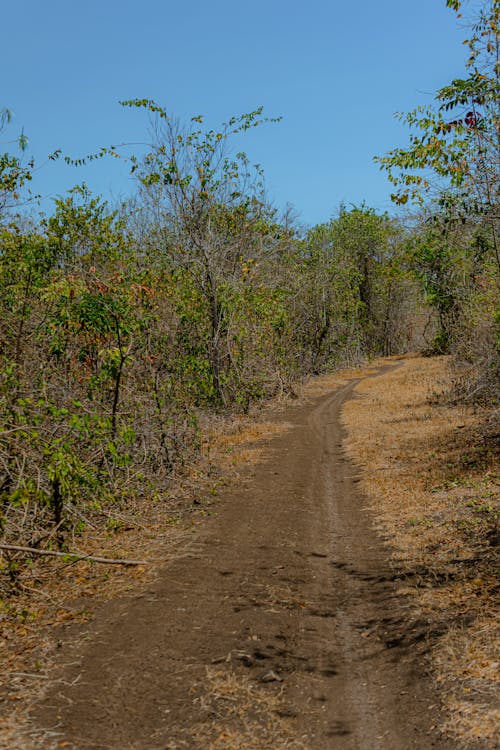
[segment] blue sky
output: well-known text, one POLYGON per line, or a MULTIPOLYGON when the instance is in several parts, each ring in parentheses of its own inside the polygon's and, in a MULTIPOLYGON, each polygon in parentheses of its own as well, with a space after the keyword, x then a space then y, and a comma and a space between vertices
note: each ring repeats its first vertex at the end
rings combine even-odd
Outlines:
MULTIPOLYGON (((305 224, 326 221, 342 202, 358 204, 363 200, 379 209, 391 209, 389 184, 371 158, 405 142, 406 130, 392 115, 430 101, 434 90, 462 72, 465 52, 461 42, 465 34, 443 0, 307 0, 255 0, 243 3, 226 0, 193 0, 187 3, 157 0, 72 0, 25 0, 21 3, 2 0, 2 69, 0 81, 0 106, 12 109, 16 118, 8 133, 13 135, 23 126, 30 139, 30 149, 41 166, 47 154, 58 148, 76 156, 96 150, 101 145, 147 140, 147 119, 144 114, 120 108, 119 99, 152 97, 182 119, 203 113, 210 127, 262 104, 269 116, 282 115, 283 121, 251 132, 243 145, 251 159, 263 165, 269 197, 280 207, 291 202, 305 224)), ((33 187, 45 196, 44 207, 49 207, 49 198, 84 180, 92 189, 113 200, 132 192, 134 185, 123 164, 107 161, 78 170, 51 163, 38 169, 33 187)))

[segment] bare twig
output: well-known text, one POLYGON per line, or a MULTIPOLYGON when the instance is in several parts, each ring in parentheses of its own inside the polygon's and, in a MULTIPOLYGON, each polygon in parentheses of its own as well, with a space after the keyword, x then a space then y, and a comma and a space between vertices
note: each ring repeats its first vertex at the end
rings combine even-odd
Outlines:
POLYGON ((63 558, 72 558, 79 561, 88 561, 105 564, 118 564, 128 566, 146 565, 149 561, 138 561, 97 557, 77 552, 60 552, 49 550, 42 550, 34 548, 0 543, 0 549, 24 552, 31 554, 49 556, 63 558))

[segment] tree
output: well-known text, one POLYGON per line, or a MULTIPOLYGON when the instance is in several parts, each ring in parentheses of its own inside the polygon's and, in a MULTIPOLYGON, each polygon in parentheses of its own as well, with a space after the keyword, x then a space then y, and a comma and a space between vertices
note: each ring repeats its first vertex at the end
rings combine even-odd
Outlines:
POLYGON ((229 295, 226 288, 241 274, 245 261, 254 259, 273 238, 271 226, 272 214, 263 197, 262 172, 258 165, 251 166, 244 152, 230 153, 230 141, 251 129, 271 120, 262 116, 262 108, 231 119, 218 130, 203 130, 201 116, 193 117, 189 126, 183 129, 163 108, 151 100, 129 100, 121 103, 125 106, 143 108, 154 116, 152 149, 140 162, 134 157, 132 169, 139 177, 143 196, 151 212, 155 226, 154 235, 168 255, 171 266, 187 272, 205 303, 209 324, 206 351, 211 374, 213 400, 222 404, 227 404, 227 383, 231 360, 227 345, 229 295))
MULTIPOLYGON (((398 117, 411 128, 409 147, 394 149, 385 156, 375 158, 397 189, 391 197, 398 205, 413 201, 422 204, 425 196, 437 188, 439 194, 447 193, 454 203, 456 214, 465 220, 469 218, 486 226, 490 235, 497 266, 500 271, 499 239, 500 169, 500 0, 486 0, 471 27, 471 36, 464 41, 470 53, 466 63, 467 77, 455 79, 437 91, 434 106, 421 107, 398 117), (437 186, 432 178, 438 178, 437 186)), ((446 3, 460 15, 461 3, 453 0, 446 3)))
MULTIPOLYGON (((454 354, 467 364, 468 393, 487 397, 495 392, 491 385, 498 377, 498 315, 495 311, 498 297, 500 264, 499 244, 500 232, 500 0, 484 0, 470 25, 470 36, 464 42, 468 49, 465 78, 456 78, 436 92, 434 106, 420 107, 400 117, 411 129, 409 147, 391 150, 386 156, 375 158, 396 188, 392 198, 398 205, 413 201, 423 208, 410 250, 414 270, 422 283, 426 298, 436 312, 437 332, 432 347, 434 351, 454 354)), ((460 18, 463 4, 458 0, 447 0, 447 4, 460 18)))
MULTIPOLYGON (((16 145, 20 153, 19 157, 7 151, 0 153, 0 221, 6 209, 16 204, 20 197, 21 190, 27 182, 31 181, 34 166, 33 159, 24 164, 23 155, 28 145, 28 139, 22 130, 20 134, 15 140, 7 141, 7 145, 16 145)), ((12 120, 12 113, 6 107, 0 111, 0 135, 4 132, 12 120)))

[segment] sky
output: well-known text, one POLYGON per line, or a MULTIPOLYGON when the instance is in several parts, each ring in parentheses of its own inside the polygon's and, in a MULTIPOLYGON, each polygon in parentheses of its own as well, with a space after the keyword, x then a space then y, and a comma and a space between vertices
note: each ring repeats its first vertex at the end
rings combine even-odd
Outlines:
POLYGON ((0 108, 9 107, 15 117, 7 132, 0 134, 3 143, 24 128, 37 165, 33 189, 43 195, 42 208, 49 212, 54 198, 81 181, 112 202, 131 194, 135 185, 124 163, 107 159, 77 170, 45 159, 56 149, 76 157, 94 152, 102 146, 120 143, 145 143, 149 137, 146 113, 121 108, 119 99, 152 98, 183 121, 202 113, 208 126, 215 127, 233 116, 262 106, 269 117, 282 116, 282 121, 252 130, 242 144, 250 159, 263 165, 268 197, 280 210, 291 203, 303 225, 327 221, 342 203, 358 205, 363 201, 379 210, 391 210, 389 183, 372 158, 407 142, 407 128, 395 120, 393 113, 431 102, 434 90, 463 73, 465 50, 461 42, 466 33, 442 0, 254 0, 242 3, 235 0, 139 0, 23 0, 0 0, 2 27, 2 63, 0 77, 0 108))

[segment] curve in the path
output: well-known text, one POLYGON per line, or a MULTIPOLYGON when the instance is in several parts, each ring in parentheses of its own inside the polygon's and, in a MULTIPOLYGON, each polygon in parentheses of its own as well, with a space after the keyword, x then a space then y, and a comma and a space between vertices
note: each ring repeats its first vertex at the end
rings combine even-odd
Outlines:
POLYGON ((217 664, 249 679, 263 691, 281 691, 292 730, 310 750, 330 748, 346 750, 448 750, 452 746, 432 733, 436 710, 434 698, 408 633, 405 629, 405 605, 386 563, 386 552, 373 530, 356 488, 355 470, 343 452, 340 409, 359 381, 354 381, 308 405, 290 408, 283 417, 293 425, 288 432, 267 442, 267 460, 244 473, 238 486, 230 488, 220 500, 215 518, 209 519, 189 555, 170 564, 147 590, 131 598, 106 603, 77 643, 63 645, 57 680, 33 715, 38 737, 56 736, 79 750, 148 750, 198 747, 196 728, 204 721, 203 702, 194 700, 193 685, 203 685, 207 667, 217 664))

